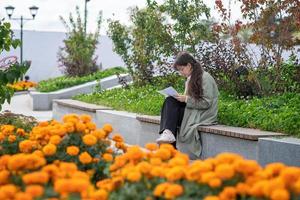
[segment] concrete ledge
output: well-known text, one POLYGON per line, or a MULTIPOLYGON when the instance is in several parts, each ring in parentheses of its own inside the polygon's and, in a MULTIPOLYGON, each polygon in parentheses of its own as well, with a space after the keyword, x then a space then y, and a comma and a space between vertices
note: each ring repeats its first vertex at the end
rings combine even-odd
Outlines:
MULTIPOLYGON (((209 126, 199 126, 198 131, 203 132, 214 134, 231 137, 249 140, 253 140, 257 142, 258 138, 264 137, 285 136, 285 134, 274 132, 264 131, 256 129, 244 128, 238 127, 234 127, 223 125, 213 125, 209 126)), ((160 116, 159 116, 138 115, 137 118, 139 121, 144 122, 158 124, 160 124, 160 116)))
MULTIPOLYGON (((114 75, 100 80, 100 82, 96 81, 94 81, 75 86, 68 88, 63 89, 56 91, 44 93, 45 92, 31 91, 30 90, 30 95, 32 99, 32 109, 36 111, 41 110, 51 110, 52 108, 52 101, 55 99, 69 99, 74 96, 78 94, 85 94, 92 93, 97 85, 100 85, 101 89, 104 90, 119 85, 119 81, 118 76, 114 75)), ((125 78, 126 80, 130 81, 131 77, 127 74, 121 74, 120 76, 125 78)))
POLYGON ((113 108, 103 106, 95 105, 96 104, 91 104, 80 101, 69 99, 59 99, 61 100, 56 99, 52 101, 54 102, 58 105, 60 105, 72 108, 81 110, 95 113, 98 110, 110 110, 113 108))
MULTIPOLYGON (((237 153, 248 159, 257 160, 260 164, 264 165, 271 162, 281 162, 290 165, 300 166, 300 139, 291 138, 285 139, 279 139, 278 136, 283 137, 285 134, 257 130, 253 129, 233 127, 220 125, 215 125, 211 126, 202 126, 198 128, 201 133, 202 143, 202 153, 201 158, 203 159, 211 157, 223 152, 228 152, 237 153)), ((113 125, 114 133, 118 132, 123 136, 126 142, 131 145, 138 145, 143 146, 147 143, 151 142, 155 142, 158 136, 160 116, 154 116, 140 115, 123 111, 110 110, 106 107, 88 104, 73 100, 55 100, 53 106, 53 115, 55 119, 60 119, 64 114, 73 113, 81 114, 83 113, 91 115, 93 119, 100 128, 105 123, 109 123, 113 125)))
POLYGON ((259 138, 258 143, 258 160, 261 165, 265 165, 269 163, 277 162, 281 162, 286 164, 289 165, 296 166, 300 167, 300 139, 296 138, 289 137, 286 137, 282 138, 259 138))

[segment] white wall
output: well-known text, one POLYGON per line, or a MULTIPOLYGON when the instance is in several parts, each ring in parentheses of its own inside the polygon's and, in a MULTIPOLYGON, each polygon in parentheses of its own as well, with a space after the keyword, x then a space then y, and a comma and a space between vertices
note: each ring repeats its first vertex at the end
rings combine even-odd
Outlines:
MULTIPOLYGON (((62 74, 58 67, 57 54, 59 47, 63 47, 63 39, 65 38, 66 34, 62 32, 53 32, 31 31, 23 31, 23 60, 31 60, 32 62, 31 66, 27 73, 30 77, 30 80, 38 82, 38 81, 48 79, 54 77, 61 76, 62 74)), ((102 64, 103 69, 118 66, 125 66, 121 58, 117 54, 113 52, 112 41, 106 36, 100 36, 100 42, 97 47, 95 54, 95 56, 98 56, 98 60, 97 64, 103 63, 102 64)), ((20 48, 16 48, 18 49, 13 49, 9 52, 5 52, 1 53, 0 58, 1 59, 7 56, 14 55, 18 57, 20 56, 20 48)), ((20 31, 16 30, 15 33, 15 38, 20 38, 20 31)))

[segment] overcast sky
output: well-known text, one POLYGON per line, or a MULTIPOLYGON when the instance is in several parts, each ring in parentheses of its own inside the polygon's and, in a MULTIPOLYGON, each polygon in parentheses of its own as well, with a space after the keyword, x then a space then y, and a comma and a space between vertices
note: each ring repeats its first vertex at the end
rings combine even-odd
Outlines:
MULTIPOLYGON (((0 19, 4 18, 8 18, 6 14, 5 7, 11 5, 15 7, 13 17, 19 17, 23 14, 23 17, 31 17, 29 9, 30 6, 34 5, 39 7, 39 10, 35 20, 33 21, 27 21, 24 26, 24 30, 47 31, 58 31, 62 32, 66 31, 64 27, 59 19, 59 16, 68 17, 70 12, 74 12, 76 6, 77 4, 80 8, 83 17, 84 9, 84 4, 85 0, 0 0, 0 19)), ((95 30, 96 24, 97 14, 101 9, 103 12, 103 17, 104 21, 101 27, 101 35, 106 34, 107 26, 106 20, 110 18, 117 19, 123 23, 128 24, 129 18, 128 12, 128 8, 133 6, 144 7, 146 3, 146 0, 91 0, 88 3, 88 21, 87 28, 89 32, 95 30)), ((240 19, 240 13, 237 5, 232 0, 232 9, 235 10, 232 15, 232 19, 240 19)), ((211 15, 217 18, 218 14, 213 10, 214 6, 214 0, 203 0, 205 4, 212 9, 211 15)), ((12 27, 14 29, 19 29, 20 25, 17 21, 11 21, 12 27)), ((156 0, 160 3, 165 0, 156 0)), ((224 0, 225 4, 230 0, 224 0)))

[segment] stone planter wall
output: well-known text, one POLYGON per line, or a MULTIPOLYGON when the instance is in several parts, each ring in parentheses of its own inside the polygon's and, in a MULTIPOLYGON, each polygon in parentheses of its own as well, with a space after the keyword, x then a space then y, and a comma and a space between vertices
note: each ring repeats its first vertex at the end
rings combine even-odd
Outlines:
MULTIPOLYGON (((92 93, 97 85, 100 85, 101 89, 104 90, 119 85, 118 79, 116 75, 114 75, 100 80, 100 82, 96 81, 94 81, 64 89, 52 92, 46 92, 48 93, 34 91, 30 91, 30 95, 32 99, 32 109, 36 111, 43 110, 51 110, 52 108, 52 101, 55 99, 68 99, 78 94, 85 94, 92 93)), ((128 82, 132 81, 131 80, 131 77, 127 74, 121 74, 120 77, 125 77, 128 82)))
MULTIPOLYGON (((214 156, 220 153, 227 152, 237 153, 248 159, 257 160, 262 166, 272 162, 282 162, 288 165, 296 166, 300 166, 300 140, 295 138, 285 136, 284 134, 253 129, 226 126, 222 125, 214 125, 212 126, 202 126, 198 129, 201 135, 203 145, 202 154, 203 159, 214 156)), ((138 145, 143 146, 147 143, 154 142, 158 136, 160 117, 158 116, 151 116, 139 115, 135 113, 130 113, 122 111, 116 111, 106 107, 98 106, 91 104, 88 105, 79 101, 69 100, 54 100, 54 106, 53 115, 55 119, 60 119, 63 114, 72 113, 83 113, 90 114, 97 125, 97 127, 102 127, 104 123, 108 123, 112 124, 114 129, 113 133, 118 133, 122 135, 127 143, 131 145, 138 145), (86 109, 90 106, 94 108, 90 110, 86 109)))

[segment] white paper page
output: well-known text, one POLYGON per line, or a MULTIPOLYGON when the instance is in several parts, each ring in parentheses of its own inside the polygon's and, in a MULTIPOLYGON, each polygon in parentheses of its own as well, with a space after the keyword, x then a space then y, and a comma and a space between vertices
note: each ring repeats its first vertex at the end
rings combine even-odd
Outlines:
POLYGON ((157 92, 161 93, 160 94, 167 96, 173 96, 173 97, 179 94, 178 93, 173 87, 169 87, 167 88, 166 88, 157 92))

